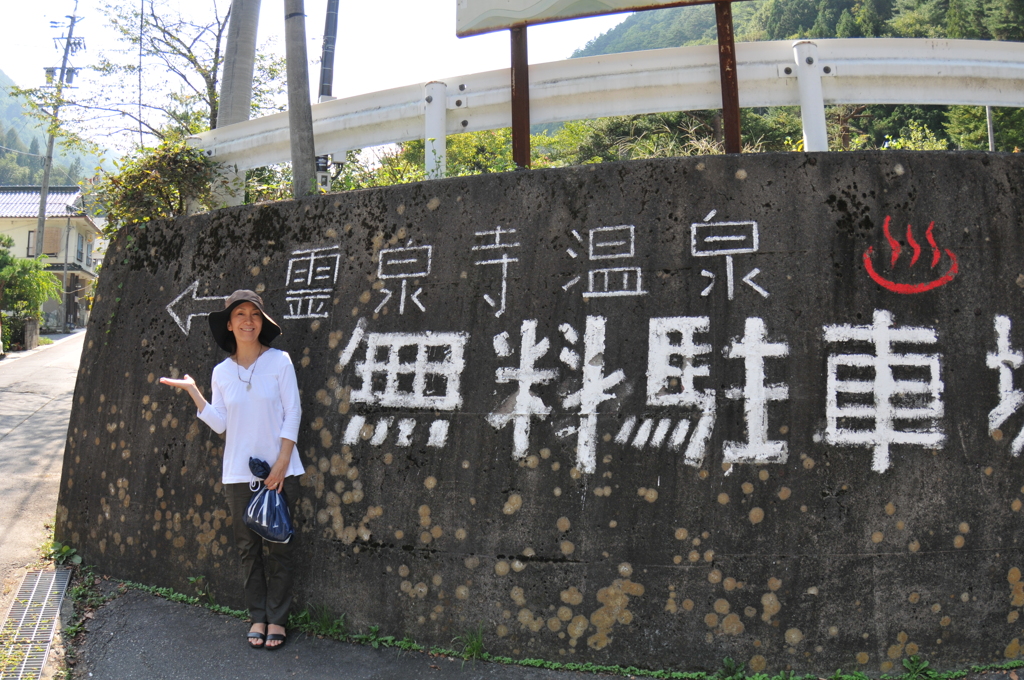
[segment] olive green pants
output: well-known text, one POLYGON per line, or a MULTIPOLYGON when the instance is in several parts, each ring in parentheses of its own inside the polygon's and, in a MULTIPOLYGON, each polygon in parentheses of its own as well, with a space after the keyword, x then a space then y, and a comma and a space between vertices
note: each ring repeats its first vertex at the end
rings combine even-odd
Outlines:
MULTIPOLYGON (((244 586, 244 600, 252 622, 286 626, 293 598, 292 589, 295 567, 294 549, 298 539, 297 530, 288 543, 276 543, 264 540, 245 525, 244 514, 252 495, 248 483, 224 484, 224 492, 227 497, 236 544, 241 562, 241 570, 244 586)), ((300 492, 298 476, 285 477, 284 490, 294 524, 295 520, 295 502, 300 492)))

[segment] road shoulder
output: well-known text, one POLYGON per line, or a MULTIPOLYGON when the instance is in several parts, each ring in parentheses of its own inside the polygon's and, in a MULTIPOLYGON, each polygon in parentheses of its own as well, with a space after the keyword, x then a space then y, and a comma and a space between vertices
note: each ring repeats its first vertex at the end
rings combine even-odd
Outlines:
POLYGON ((0 354, 0 369, 15 362, 16 361, 49 349, 75 337, 86 332, 86 328, 81 328, 67 334, 49 334, 41 336, 53 340, 52 344, 40 345, 33 349, 14 352, 8 352, 5 354, 0 354))

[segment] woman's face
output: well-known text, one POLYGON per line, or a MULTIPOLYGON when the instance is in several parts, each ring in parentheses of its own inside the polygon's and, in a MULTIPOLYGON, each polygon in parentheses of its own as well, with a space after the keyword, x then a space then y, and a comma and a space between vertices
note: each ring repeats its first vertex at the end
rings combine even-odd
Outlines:
POLYGON ((227 325, 228 331, 233 333, 236 341, 239 345, 250 342, 257 342, 263 325, 263 317, 258 308, 252 302, 244 302, 232 310, 227 325))

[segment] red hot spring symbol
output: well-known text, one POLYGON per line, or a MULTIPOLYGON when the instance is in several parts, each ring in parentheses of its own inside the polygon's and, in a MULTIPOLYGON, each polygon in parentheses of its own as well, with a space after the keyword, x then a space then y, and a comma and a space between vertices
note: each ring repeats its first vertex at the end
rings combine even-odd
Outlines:
MULTIPOLYGON (((874 250, 872 245, 863 255, 864 266, 870 277, 883 288, 901 294, 918 294, 938 288, 952 281, 959 272, 957 257, 950 249, 941 250, 936 243, 933 232, 935 224, 933 220, 929 225, 926 232, 926 239, 932 253, 930 269, 934 270, 940 263, 944 251, 951 263, 945 273, 930 281, 915 284, 895 282, 886 278, 876 270, 873 260, 874 250)), ((895 267, 901 255, 902 246, 892 235, 890 231, 891 216, 887 216, 884 221, 883 230, 891 250, 890 270, 895 267)), ((913 237, 911 225, 907 224, 906 243, 913 250, 909 266, 914 268, 923 250, 913 237)))

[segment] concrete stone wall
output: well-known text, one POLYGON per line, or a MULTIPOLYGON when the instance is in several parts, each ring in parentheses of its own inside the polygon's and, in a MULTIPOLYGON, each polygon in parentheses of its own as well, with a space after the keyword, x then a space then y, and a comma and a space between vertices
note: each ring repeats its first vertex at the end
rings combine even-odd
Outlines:
POLYGON ((222 440, 197 420, 189 398, 157 383, 159 376, 191 373, 208 394, 211 369, 220 359, 204 318, 236 287, 259 290, 285 331, 276 343, 295 363, 303 398, 300 599, 347 614, 349 625, 441 645, 481 624, 489 651, 519 656, 683 669, 715 669, 727 655, 756 670, 888 672, 916 653, 941 669, 1020 656, 1024 635, 1021 527, 1024 433, 1024 233, 1021 229, 1024 159, 1012 155, 883 152, 687 158, 462 178, 240 208, 122 231, 109 251, 82 361, 64 470, 58 533, 105 573, 190 591, 188 576, 206 575, 219 602, 239 606, 240 589, 219 481, 222 440))

